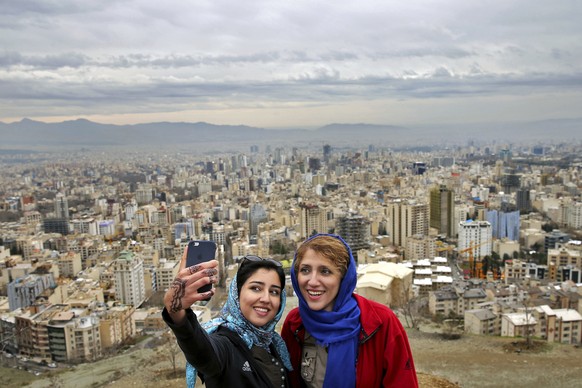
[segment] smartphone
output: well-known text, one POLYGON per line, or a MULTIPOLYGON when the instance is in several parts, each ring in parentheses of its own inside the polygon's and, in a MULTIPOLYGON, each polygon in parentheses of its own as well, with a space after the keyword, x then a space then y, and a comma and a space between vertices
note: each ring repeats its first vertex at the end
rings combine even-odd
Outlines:
MULTIPOLYGON (((188 242, 187 250, 186 267, 190 267, 195 265, 215 259, 217 246, 215 242, 206 240, 196 240, 188 242)), ((208 284, 198 289, 199 293, 209 292, 212 288, 212 284, 208 284)))

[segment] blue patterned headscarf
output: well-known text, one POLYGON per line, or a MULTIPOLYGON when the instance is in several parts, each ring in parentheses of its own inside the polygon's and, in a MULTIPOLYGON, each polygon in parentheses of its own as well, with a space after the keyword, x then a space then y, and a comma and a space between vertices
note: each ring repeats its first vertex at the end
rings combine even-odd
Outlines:
POLYGON ((356 264, 349 246, 340 236, 328 234, 318 234, 311 237, 308 241, 323 236, 333 237, 341 241, 346 247, 350 260, 345 275, 341 281, 339 290, 332 311, 314 311, 310 309, 301 292, 295 271, 296 254, 291 269, 291 277, 293 288, 299 300, 299 313, 306 331, 315 338, 318 344, 328 347, 328 358, 323 386, 325 388, 347 387, 352 388, 356 386, 356 365, 358 342, 361 327, 360 320, 360 310, 353 295, 357 282, 356 264))
MULTIPOLYGON (((225 327, 239 335, 249 349, 254 346, 258 346, 268 350, 270 345, 273 344, 284 365, 288 370, 292 370, 289 354, 284 342, 280 335, 274 330, 284 311, 286 302, 286 294, 284 289, 281 290, 281 305, 279 311, 272 321, 261 327, 256 327, 245 318, 241 312, 238 292, 237 287, 237 276, 235 275, 230 284, 228 298, 218 317, 209 321, 201 326, 210 334, 214 332, 221 326, 225 327)), ((188 388, 194 388, 196 380, 196 370, 191 364, 187 363, 186 370, 186 379, 188 388)))

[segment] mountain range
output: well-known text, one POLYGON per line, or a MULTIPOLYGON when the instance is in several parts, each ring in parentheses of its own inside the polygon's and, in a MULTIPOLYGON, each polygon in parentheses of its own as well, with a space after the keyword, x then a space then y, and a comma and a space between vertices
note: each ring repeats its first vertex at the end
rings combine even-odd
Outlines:
POLYGON ((202 122, 191 123, 185 122, 164 122, 124 125, 102 124, 83 119, 53 123, 48 123, 26 119, 11 123, 0 123, 0 149, 10 149, 14 148, 27 149, 93 147, 123 147, 132 146, 161 147, 166 146, 177 147, 228 148, 237 145, 259 144, 284 145, 320 145, 327 143, 335 147, 364 146, 372 144, 378 146, 428 146, 438 144, 460 144, 470 140, 520 141, 527 140, 542 142, 579 141, 582 137, 582 119, 551 120, 508 124, 430 125, 407 127, 390 125, 356 124, 347 124, 335 123, 311 130, 303 129, 270 129, 239 125, 218 125, 202 122))

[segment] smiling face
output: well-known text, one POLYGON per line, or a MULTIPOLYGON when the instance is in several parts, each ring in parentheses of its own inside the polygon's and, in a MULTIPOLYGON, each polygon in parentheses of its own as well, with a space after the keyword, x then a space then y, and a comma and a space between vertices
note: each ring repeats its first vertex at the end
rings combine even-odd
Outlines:
POLYGON ((332 261, 319 253, 311 249, 307 249, 298 265, 297 276, 297 281, 300 291, 311 310, 318 311, 323 310, 328 311, 332 311, 334 303, 339 291, 342 275, 340 271, 332 261))
POLYGON ((279 276, 275 270, 260 268, 250 276, 241 287, 239 298, 241 311, 244 317, 255 326, 261 327, 273 320, 279 310, 281 303, 281 295, 282 289, 279 276))

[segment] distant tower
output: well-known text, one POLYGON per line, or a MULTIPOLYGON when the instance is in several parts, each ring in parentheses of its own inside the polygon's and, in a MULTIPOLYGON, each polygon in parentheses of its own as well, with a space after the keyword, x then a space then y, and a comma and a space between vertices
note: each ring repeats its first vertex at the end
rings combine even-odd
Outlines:
POLYGON ((250 231, 250 235, 253 236, 257 235, 258 231, 258 225, 268 220, 267 213, 264 206, 258 203, 254 203, 251 208, 250 213, 249 223, 250 231))
POLYGON ((331 155, 331 146, 327 144, 323 146, 323 158, 326 163, 329 162, 329 159, 331 155))
POLYGON ((426 171, 427 167, 425 162, 422 162, 418 161, 413 163, 412 168, 415 175, 423 175, 426 171))
POLYGON ((348 244, 354 253, 361 249, 368 249, 370 240, 370 221, 361 215, 353 214, 349 214, 338 218, 337 223, 337 234, 341 236, 348 244))
POLYGON ((430 227, 437 229, 439 234, 443 234, 449 237, 454 237, 454 193, 445 186, 441 185, 430 190, 430 227))
POLYGON ((69 219, 69 213, 68 202, 67 198, 64 194, 60 193, 57 193, 54 202, 55 218, 60 219, 69 219))
POLYGON ((528 189, 522 189, 524 188, 517 190, 516 197, 516 203, 517 207, 521 214, 525 214, 531 212, 532 209, 530 195, 530 190, 528 189))

